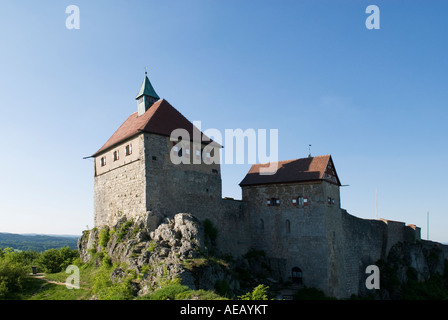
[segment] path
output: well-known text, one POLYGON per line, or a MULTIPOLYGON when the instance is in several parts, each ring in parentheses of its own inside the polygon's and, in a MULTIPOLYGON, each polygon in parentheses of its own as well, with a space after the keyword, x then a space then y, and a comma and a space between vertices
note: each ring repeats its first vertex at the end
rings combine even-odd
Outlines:
MULTIPOLYGON (((67 284, 64 282, 59 282, 55 281, 45 278, 45 273, 40 273, 32 274, 34 273, 29 273, 28 276, 30 276, 34 278, 41 279, 47 282, 48 283, 59 285, 67 286, 67 284)), ((74 286, 75 285, 68 284, 68 285, 67 289, 69 289, 68 287, 72 287, 74 289, 80 289, 87 290, 87 289, 80 287, 79 288, 74 286)), ((44 283, 39 290, 45 285, 44 283)))

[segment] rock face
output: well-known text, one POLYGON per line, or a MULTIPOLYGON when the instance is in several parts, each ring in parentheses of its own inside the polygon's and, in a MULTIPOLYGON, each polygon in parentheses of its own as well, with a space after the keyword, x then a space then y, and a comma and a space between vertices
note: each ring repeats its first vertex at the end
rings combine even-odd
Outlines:
MULTIPOLYGON (((226 283, 230 290, 238 288, 239 284, 231 274, 228 263, 222 260, 213 259, 209 256, 211 243, 204 231, 202 223, 191 214, 181 213, 175 215, 173 219, 165 218, 159 214, 149 212, 146 216, 140 217, 134 221, 129 221, 124 218, 120 219, 114 228, 103 227, 99 230, 95 229, 84 233, 77 244, 81 258, 85 263, 94 259, 98 265, 102 262, 99 258, 109 257, 112 263, 121 263, 136 271, 141 277, 138 294, 142 295, 150 292, 159 286, 160 282, 180 277, 180 282, 194 290, 202 289, 209 290, 215 289, 217 283, 226 283)), ((119 279, 123 273, 123 269, 117 268, 111 274, 112 279, 119 279)))
MULTIPOLYGON (((448 280, 448 251, 446 246, 436 242, 424 241, 411 242, 399 242, 392 247, 387 257, 384 261, 378 261, 378 266, 381 271, 381 290, 376 290, 375 294, 376 298, 383 299, 411 299, 414 297, 409 297, 409 293, 413 286, 427 282, 443 284, 448 280)), ((435 297, 440 299, 441 297, 434 293, 435 297)))

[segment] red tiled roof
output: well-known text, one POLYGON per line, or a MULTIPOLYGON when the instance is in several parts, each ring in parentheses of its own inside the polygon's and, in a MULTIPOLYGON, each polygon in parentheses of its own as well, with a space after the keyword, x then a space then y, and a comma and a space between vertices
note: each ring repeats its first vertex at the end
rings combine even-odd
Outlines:
MULTIPOLYGON (((202 141, 206 142, 210 139, 206 136, 169 103, 164 98, 154 103, 143 115, 139 116, 137 112, 130 115, 127 119, 100 149, 91 156, 94 157, 101 153, 131 137, 141 132, 153 133, 168 136, 170 136, 173 130, 180 128, 187 130, 190 136, 190 140, 197 136, 202 138, 202 141)), ((216 142, 215 145, 221 147, 216 142)))
POLYGON ((302 182, 320 180, 326 180, 330 182, 334 182, 326 178, 325 174, 330 163, 337 181, 337 185, 341 185, 335 169, 330 155, 323 155, 325 156, 320 156, 276 162, 278 166, 277 172, 272 175, 260 175, 260 168, 269 167, 270 163, 262 164, 254 164, 240 184, 241 186, 283 183, 302 182))

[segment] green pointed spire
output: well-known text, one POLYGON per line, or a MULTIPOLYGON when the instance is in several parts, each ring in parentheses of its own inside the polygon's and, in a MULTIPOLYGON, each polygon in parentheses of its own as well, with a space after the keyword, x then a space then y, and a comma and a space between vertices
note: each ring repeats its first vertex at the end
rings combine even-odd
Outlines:
POLYGON ((143 82, 139 92, 135 99, 138 99, 144 95, 152 97, 158 100, 160 98, 155 91, 149 80, 147 76, 147 72, 145 72, 145 78, 143 82))

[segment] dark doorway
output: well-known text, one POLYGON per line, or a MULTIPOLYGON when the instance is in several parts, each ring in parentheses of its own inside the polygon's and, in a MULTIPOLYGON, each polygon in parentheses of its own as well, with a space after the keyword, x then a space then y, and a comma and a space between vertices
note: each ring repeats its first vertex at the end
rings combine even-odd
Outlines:
POLYGON ((292 270, 292 281, 295 283, 302 284, 302 270, 298 267, 293 267, 292 270))

